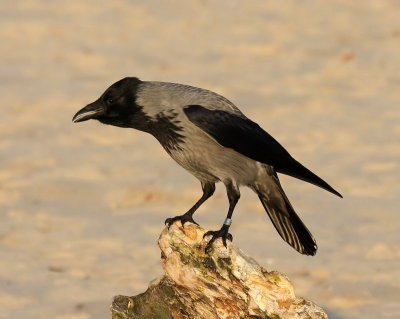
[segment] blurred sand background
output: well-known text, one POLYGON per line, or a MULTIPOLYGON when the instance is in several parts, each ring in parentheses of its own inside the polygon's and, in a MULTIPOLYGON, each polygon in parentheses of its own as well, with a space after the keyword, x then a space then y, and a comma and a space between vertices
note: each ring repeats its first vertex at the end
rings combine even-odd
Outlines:
MULTIPOLYGON (((165 218, 185 212, 202 193, 198 181, 175 164, 152 137, 136 131, 106 126, 94 121, 78 124, 71 124, 72 115, 83 106, 97 98, 110 84, 125 76, 137 76, 144 80, 157 80, 184 83, 210 89, 226 96, 282 143, 297 159, 324 178, 344 195, 343 201, 311 185, 282 176, 282 183, 294 206, 317 239, 319 250, 314 258, 301 256, 281 240, 254 194, 244 189, 234 217, 232 230, 236 244, 270 270, 275 269, 287 274, 293 281, 298 295, 311 299, 326 309, 332 319, 369 318, 399 318, 400 306, 400 199, 400 1, 245 1, 231 0, 205 1, 2 1, 0 5, 0 90, 1 94, 0 143, 0 318, 110 319, 108 307, 113 296, 119 294, 133 295, 145 291, 149 281, 162 273, 156 243, 165 218)), ((198 211, 196 220, 206 228, 217 229, 225 217, 227 206, 224 188, 218 185, 216 195, 198 211)))

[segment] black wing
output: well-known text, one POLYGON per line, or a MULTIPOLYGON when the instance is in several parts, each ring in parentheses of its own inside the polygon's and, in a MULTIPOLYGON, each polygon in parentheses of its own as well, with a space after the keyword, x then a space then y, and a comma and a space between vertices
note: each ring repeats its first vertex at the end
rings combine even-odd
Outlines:
POLYGON ((184 108, 184 112, 190 121, 213 137, 218 143, 225 147, 230 148, 254 160, 273 166, 276 171, 306 181, 322 188, 340 197, 343 197, 328 184, 297 161, 287 152, 285 148, 270 135, 262 129, 259 125, 248 119, 225 111, 208 109, 199 105, 190 105, 184 108))

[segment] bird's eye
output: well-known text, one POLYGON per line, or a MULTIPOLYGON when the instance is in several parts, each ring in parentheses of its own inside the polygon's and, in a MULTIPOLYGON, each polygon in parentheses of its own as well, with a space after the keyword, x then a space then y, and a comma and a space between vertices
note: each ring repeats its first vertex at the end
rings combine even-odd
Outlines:
POLYGON ((108 98, 106 101, 107 104, 110 105, 114 103, 114 100, 112 98, 108 98))

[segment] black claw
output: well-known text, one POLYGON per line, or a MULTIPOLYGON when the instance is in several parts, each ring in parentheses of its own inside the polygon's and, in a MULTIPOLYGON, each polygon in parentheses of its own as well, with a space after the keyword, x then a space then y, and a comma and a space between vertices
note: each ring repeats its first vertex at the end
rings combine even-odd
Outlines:
POLYGON ((208 253, 206 254, 210 253, 210 252, 212 248, 210 244, 211 243, 208 243, 205 249, 205 253, 208 253))
POLYGON ((198 223, 194 221, 192 216, 188 214, 184 214, 182 215, 176 216, 171 218, 167 218, 165 221, 165 225, 167 225, 169 230, 169 228, 170 226, 177 221, 180 221, 183 227, 185 223, 190 222, 194 224, 199 225, 198 223))
POLYGON ((211 235, 212 237, 208 243, 207 244, 205 250, 206 253, 209 253, 212 247, 213 242, 218 238, 221 238, 224 246, 227 248, 227 243, 226 241, 227 239, 232 242, 233 238, 231 234, 229 233, 228 232, 229 227, 226 227, 224 224, 223 226, 220 230, 216 231, 208 231, 203 235, 203 239, 204 238, 211 235))
POLYGON ((208 231, 203 235, 203 239, 208 236, 210 235, 214 235, 212 234, 216 231, 208 231))

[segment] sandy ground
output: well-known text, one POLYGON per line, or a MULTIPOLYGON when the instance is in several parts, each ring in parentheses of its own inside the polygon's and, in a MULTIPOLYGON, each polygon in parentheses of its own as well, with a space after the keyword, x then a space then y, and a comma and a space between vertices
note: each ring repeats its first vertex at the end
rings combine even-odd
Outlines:
MULTIPOLYGON (((400 220, 399 216, 400 192, 400 1, 222 1, 3 1, 0 5, 0 78, 1 82, 0 157, 0 318, 110 319, 108 307, 113 296, 119 294, 132 295, 144 291, 150 280, 161 274, 156 241, 166 218, 186 211, 201 194, 199 183, 170 159, 152 137, 136 131, 105 126, 95 122, 72 124, 70 119, 76 111, 99 96, 108 85, 125 76, 137 76, 143 79, 185 83, 207 88, 225 95, 289 149, 292 154, 343 193, 343 201, 309 184, 285 177, 281 179, 293 204, 318 241, 319 251, 314 258, 299 255, 279 238, 255 195, 245 189, 235 215, 232 229, 235 243, 269 269, 275 269, 287 274, 294 282, 297 293, 323 306, 333 319, 368 318, 398 318, 400 310, 400 220)), ((206 228, 218 229, 224 218, 227 206, 224 189, 219 185, 216 195, 198 212, 197 219, 206 228)))

